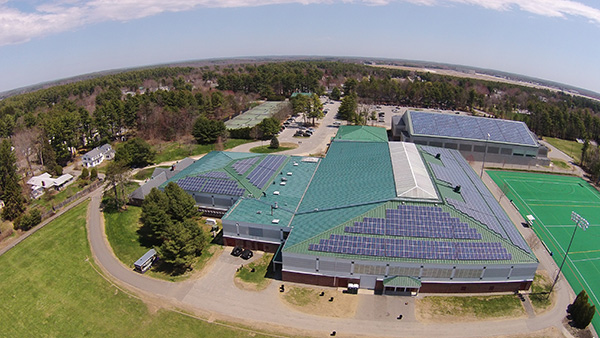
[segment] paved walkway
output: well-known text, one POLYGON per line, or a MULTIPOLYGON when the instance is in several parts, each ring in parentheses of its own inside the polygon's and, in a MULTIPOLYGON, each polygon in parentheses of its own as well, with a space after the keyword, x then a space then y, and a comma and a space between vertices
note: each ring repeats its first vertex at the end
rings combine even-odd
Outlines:
MULTIPOLYGON (((411 305, 405 305, 404 297, 360 295, 359 306, 360 313, 354 318, 334 318, 320 317, 298 312, 282 304, 278 297, 279 282, 274 282, 262 292, 242 291, 234 285, 233 278, 236 268, 244 262, 238 258, 230 256, 228 250, 223 251, 207 273, 195 280, 177 283, 173 283, 154 279, 137 273, 123 264, 114 256, 104 233, 103 219, 100 209, 101 191, 97 191, 92 197, 88 212, 88 235, 92 252, 97 263, 108 276, 119 284, 136 292, 161 298, 163 303, 197 310, 212 318, 219 318, 263 327, 288 327, 307 334, 325 334, 335 330, 341 336, 354 336, 358 334, 372 336, 476 337, 521 334, 537 331, 553 326, 562 329, 561 322, 565 315, 565 309, 572 296, 569 286, 561 279, 557 289, 557 305, 550 311, 537 317, 498 321, 491 321, 449 324, 435 323, 422 323, 413 319, 411 305), (398 314, 406 315, 406 319, 400 320, 395 319, 398 314)), ((541 264, 548 265, 554 264, 542 257, 541 264)), ((261 256, 256 254, 255 260, 261 256)))

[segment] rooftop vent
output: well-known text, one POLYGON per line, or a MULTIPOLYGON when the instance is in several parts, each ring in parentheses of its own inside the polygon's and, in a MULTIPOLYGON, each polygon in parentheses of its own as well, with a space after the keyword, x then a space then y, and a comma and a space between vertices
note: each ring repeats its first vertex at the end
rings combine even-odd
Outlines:
POLYGON ((262 214, 262 210, 261 212, 260 210, 255 213, 257 214, 262 214))
POLYGON ((435 157, 436 159, 440 159, 441 158, 441 154, 439 153, 437 153, 435 157))
POLYGON ((287 172, 287 176, 291 176, 294 174, 291 172, 287 172))
POLYGON ((286 184, 285 180, 284 182, 283 180, 281 183, 280 181, 280 186, 285 186, 286 184))
POLYGON ((460 193, 461 187, 462 186, 458 185, 454 187, 453 191, 457 193, 460 193))
POLYGON ((272 222, 272 224, 278 224, 280 220, 278 219, 273 219, 272 222))
POLYGON ((273 195, 278 195, 281 193, 279 191, 275 191, 274 190, 273 195))

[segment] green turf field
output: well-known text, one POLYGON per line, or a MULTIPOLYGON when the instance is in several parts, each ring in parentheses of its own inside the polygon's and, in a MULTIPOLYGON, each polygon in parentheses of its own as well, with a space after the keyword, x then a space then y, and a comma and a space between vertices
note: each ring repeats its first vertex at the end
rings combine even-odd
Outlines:
MULTIPOLYGON (((571 219, 572 210, 589 221, 589 227, 585 232, 578 227, 565 264, 562 271, 576 293, 580 292, 582 288, 586 290, 590 299, 596 306, 596 314, 592 322, 595 328, 600 328, 600 193, 583 179, 577 177, 530 173, 487 171, 496 184, 517 207, 524 218, 531 213, 535 218, 533 229, 537 235, 553 253, 554 260, 560 266, 576 225, 571 219)), ((550 271, 554 278, 555 271, 550 271)))

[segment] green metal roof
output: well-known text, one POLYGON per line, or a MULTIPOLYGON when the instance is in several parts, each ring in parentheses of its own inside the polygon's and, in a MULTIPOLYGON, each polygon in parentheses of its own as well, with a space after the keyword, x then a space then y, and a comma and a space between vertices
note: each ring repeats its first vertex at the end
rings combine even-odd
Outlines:
POLYGON ((375 142, 388 142, 387 129, 379 127, 361 126, 340 126, 334 140, 347 141, 375 142))
POLYGON ((421 281, 415 278, 407 276, 395 276, 393 277, 387 278, 383 280, 383 285, 386 286, 397 287, 416 288, 420 288, 422 284, 421 285, 421 281))
POLYGON ((387 142, 344 142, 333 140, 326 156, 322 161, 299 208, 300 213, 312 211, 316 209, 323 210, 327 209, 345 207, 388 200, 396 197, 396 192, 391 161, 387 142))
POLYGON ((246 198, 239 200, 234 207, 231 208, 223 218, 239 221, 266 225, 271 224, 273 219, 280 219, 278 226, 289 225, 292 217, 298 206, 310 182, 314 175, 320 160, 316 162, 303 162, 301 157, 293 156, 281 170, 276 175, 272 184, 267 185, 264 195, 260 193, 253 196, 259 199, 246 198), (273 216, 271 216, 271 207, 277 203, 278 208, 273 210, 273 216), (285 179, 285 185, 281 185, 283 179, 285 179), (278 191, 278 196, 273 193, 278 191), (293 174, 288 177, 288 173, 293 174))
POLYGON ((167 182, 176 181, 182 178, 190 176, 196 176, 204 172, 215 170, 220 170, 224 168, 233 161, 246 158, 261 156, 256 154, 250 153, 227 152, 219 151, 212 151, 196 161, 174 176, 160 187, 166 186, 167 182))
MULTIPOLYGON (((447 260, 396 258, 332 253, 308 250, 309 244, 318 244, 321 239, 329 239, 331 235, 349 235, 345 231, 345 227, 354 225, 354 221, 362 221, 365 217, 378 218, 384 218, 386 209, 396 209, 400 204, 429 206, 434 205, 430 203, 391 201, 390 202, 337 209, 335 214, 331 211, 323 212, 315 212, 295 217, 292 223, 294 228, 290 234, 284 247, 283 252, 297 253, 318 256, 324 256, 339 257, 356 260, 375 261, 392 261, 420 263, 424 262, 444 264, 458 263, 463 264, 506 264, 508 261, 480 260, 447 260)), ((468 217, 449 206, 438 204, 444 211, 466 223, 482 235, 482 240, 470 240, 410 237, 351 234, 353 236, 397 238, 402 239, 416 239, 425 241, 472 242, 500 242, 512 256, 510 262, 519 263, 533 263, 538 261, 533 254, 529 254, 480 223, 468 217)))

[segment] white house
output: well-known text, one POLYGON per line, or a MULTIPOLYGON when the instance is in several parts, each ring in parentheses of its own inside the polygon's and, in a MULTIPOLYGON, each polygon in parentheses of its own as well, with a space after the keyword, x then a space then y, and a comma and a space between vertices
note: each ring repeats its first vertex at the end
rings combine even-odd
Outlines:
POLYGON ((36 199, 45 193, 45 189, 52 188, 56 190, 61 190, 67 183, 73 179, 73 176, 69 174, 65 174, 57 178, 52 178, 50 174, 45 173, 33 177, 26 182, 31 187, 31 194, 32 198, 36 199))
POLYGON ((101 163, 105 160, 110 160, 114 158, 115 153, 110 144, 104 144, 103 146, 97 147, 83 155, 82 160, 82 165, 85 167, 95 167, 101 163))

